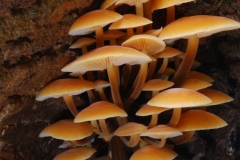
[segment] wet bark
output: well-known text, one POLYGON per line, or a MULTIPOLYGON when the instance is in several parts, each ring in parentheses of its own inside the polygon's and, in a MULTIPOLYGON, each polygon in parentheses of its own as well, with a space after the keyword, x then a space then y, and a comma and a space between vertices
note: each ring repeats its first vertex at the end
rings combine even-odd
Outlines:
MULTIPOLYGON (((63 142, 50 138, 38 138, 40 131, 48 125, 61 119, 71 117, 71 116, 64 103, 63 99, 51 99, 41 102, 35 101, 35 95, 42 87, 54 80, 65 76, 60 70, 68 63, 74 60, 79 53, 68 50, 68 46, 78 38, 67 35, 69 28, 76 18, 91 10, 98 9, 101 1, 83 0, 65 0, 61 1, 53 0, 40 0, 18 1, 2 0, 0 3, 0 112, 0 159, 29 160, 51 159, 64 150, 56 148, 63 142)), ((199 131, 196 135, 198 139, 189 143, 175 147, 174 150, 180 155, 175 159, 208 159, 221 160, 240 159, 240 120, 239 116, 240 86, 240 30, 219 33, 200 40, 201 43, 198 50, 197 59, 202 65, 198 70, 209 75, 215 80, 213 88, 228 94, 235 99, 233 102, 209 108, 208 110, 216 114, 225 120, 229 126, 217 130, 199 131)), ((177 7, 176 14, 178 18, 185 16, 201 14, 224 16, 240 22, 240 1, 236 0, 197 0, 197 4, 191 3, 182 5, 177 7)), ((165 10, 153 12, 154 28, 159 28, 164 21, 165 14, 165 10)), ((75 98, 75 101, 78 106, 83 106, 87 95, 84 95, 80 98, 75 98)), ((132 12, 132 7, 124 7, 118 9, 118 11, 123 13, 132 12)), ((176 44, 177 47, 184 50, 187 42, 183 40, 176 44)))

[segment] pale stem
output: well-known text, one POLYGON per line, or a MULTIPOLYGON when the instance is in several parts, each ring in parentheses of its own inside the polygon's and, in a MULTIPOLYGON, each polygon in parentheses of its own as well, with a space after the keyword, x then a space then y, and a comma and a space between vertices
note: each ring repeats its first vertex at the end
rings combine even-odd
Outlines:
POLYGON ((150 126, 147 128, 152 128, 156 126, 158 121, 158 114, 152 114, 151 120, 148 126, 150 126))
MULTIPOLYGON (((143 3, 138 3, 135 5, 136 11, 136 15, 144 17, 142 16, 144 16, 143 9, 143 3)), ((143 26, 139 26, 138 28, 137 26, 136 33, 138 34, 142 34, 143 32, 143 26)))
POLYGON ((103 47, 104 46, 103 33, 103 28, 101 26, 97 26, 99 27, 96 27, 95 31, 96 37, 96 44, 97 48, 103 47))
MULTIPOLYGON (((151 9, 151 6, 152 0, 149 0, 143 4, 144 13, 144 17, 145 17, 150 20, 152 20, 152 13, 150 7, 151 9)), ((143 28, 145 29, 143 30, 147 31, 151 29, 152 29, 152 24, 153 23, 149 24, 143 28)))
POLYGON ((107 126, 105 119, 99 119, 99 124, 101 128, 103 135, 109 135, 110 133, 107 126))
POLYGON ((109 65, 107 68, 108 75, 111 88, 112 97, 114 102, 114 104, 115 104, 121 108, 124 109, 120 95, 117 82, 116 78, 115 69, 113 65, 109 65))
POLYGON ((157 72, 154 77, 158 77, 166 70, 168 63, 168 58, 164 57, 163 60, 162 64, 160 68, 157 72))
POLYGON ((180 64, 180 59, 177 55, 175 58, 174 56, 175 69, 177 70, 179 68, 180 64))
POLYGON ((83 46, 82 49, 82 54, 86 54, 88 51, 87 46, 83 46))
MULTIPOLYGON (((96 102, 96 99, 94 95, 92 90, 88 90, 87 93, 89 98, 89 102, 92 103, 96 102)), ((79 79, 80 79, 84 80, 83 76, 81 75, 83 74, 79 74, 79 79)), ((89 73, 90 75, 90 72, 89 73)))
POLYGON ((97 89, 99 93, 100 97, 102 101, 108 101, 107 97, 106 96, 102 87, 98 87, 97 89))
POLYGON ((131 135, 129 140, 126 140, 128 139, 124 136, 122 136, 120 137, 125 144, 126 145, 129 147, 134 147, 138 144, 140 139, 140 135, 138 134, 134 134, 136 135, 131 135))
POLYGON ((167 125, 174 128, 174 126, 175 128, 178 123, 181 115, 181 110, 183 109, 179 108, 174 108, 173 111, 173 113, 170 121, 167 125))
POLYGON ((194 36, 189 37, 188 42, 188 44, 185 56, 180 65, 178 69, 171 80, 173 83, 174 81, 174 87, 179 87, 181 86, 183 82, 186 78, 187 77, 193 63, 196 55, 199 43, 199 39, 196 35, 192 35, 194 36))
POLYGON ((167 16, 166 25, 174 21, 175 19, 175 6, 170 6, 172 7, 168 7, 167 10, 167 16))
POLYGON ((148 73, 147 77, 147 81, 151 79, 154 73, 157 63, 157 61, 153 61, 149 63, 148 73))
POLYGON ((147 137, 144 137, 143 140, 149 144, 150 144, 158 148, 162 148, 166 143, 166 138, 163 138, 162 136, 161 141, 155 140, 156 139, 151 139, 147 137))
POLYGON ((99 135, 101 132, 101 131, 98 124, 96 120, 92 120, 91 123, 92 126, 95 133, 99 135))
POLYGON ((63 98, 68 108, 73 115, 74 117, 78 114, 78 110, 77 110, 73 100, 72 96, 67 95, 63 95, 63 98))
POLYGON ((186 131, 188 132, 184 132, 183 135, 171 138, 171 142, 172 140, 175 144, 179 145, 189 141, 192 137, 194 135, 195 131, 186 131))
POLYGON ((128 109, 133 102, 134 102, 141 92, 146 79, 148 66, 148 63, 144 63, 140 65, 139 76, 137 76, 137 83, 135 88, 134 89, 134 90, 128 99, 127 98, 125 105, 127 111, 128 109))
POLYGON ((133 36, 134 35, 133 28, 127 28, 127 39, 133 36))
POLYGON ((110 39, 109 41, 110 45, 117 45, 116 39, 110 39))

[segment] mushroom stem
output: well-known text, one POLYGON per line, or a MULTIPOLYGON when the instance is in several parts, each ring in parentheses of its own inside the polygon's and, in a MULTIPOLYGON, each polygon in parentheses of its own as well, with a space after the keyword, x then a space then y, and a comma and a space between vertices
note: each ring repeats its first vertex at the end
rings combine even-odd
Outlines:
POLYGON ((99 123, 103 134, 106 135, 110 134, 106 123, 105 119, 99 119, 99 123))
POLYGON ((173 111, 173 113, 170 121, 167 125, 174 128, 178 123, 181 115, 181 110, 183 109, 179 108, 174 108, 173 111))
POLYGON ((67 95, 63 95, 63 98, 68 107, 70 111, 73 115, 75 118, 78 113, 78 110, 77 110, 73 100, 72 96, 67 95))
POLYGON ((101 131, 98 124, 96 120, 92 120, 91 123, 92 126, 95 133, 99 135, 101 132, 101 131))
POLYGON ((168 24, 174 21, 175 19, 175 5, 168 7, 167 10, 167 17, 166 24, 168 24))
POLYGON ((174 75, 174 76, 171 80, 173 83, 174 81, 174 87, 179 87, 181 86, 183 82, 186 78, 190 70, 196 55, 199 43, 199 37, 198 39, 197 35, 192 35, 194 36, 190 36, 188 40, 188 44, 185 56, 180 65, 178 69, 174 75))
MULTIPOLYGON (((143 3, 138 3, 135 5, 136 11, 136 15, 144 17, 142 16, 144 16, 143 9, 143 3)), ((143 26, 139 26, 138 28, 137 26, 136 33, 138 34, 142 34, 143 32, 143 26)))
POLYGON ((134 35, 133 28, 127 28, 127 38, 129 38, 134 35))
POLYGON ((150 144, 158 148, 162 148, 166 143, 166 138, 163 138, 162 136, 161 140, 162 141, 160 141, 153 139, 152 139, 148 137, 144 137, 143 140, 149 144, 150 144))
POLYGON ((175 144, 179 145, 184 143, 188 141, 189 139, 190 141, 190 138, 194 135, 195 131, 186 131, 188 132, 184 132, 183 135, 171 138, 171 142, 172 140, 175 144))
POLYGON ((149 63, 148 73, 147 77, 147 81, 151 79, 154 73, 157 63, 157 61, 153 61, 149 63))
POLYGON ((115 69, 113 65, 109 65, 107 68, 108 75, 111 88, 112 97, 114 102, 114 104, 115 104, 121 108, 124 109, 120 95, 119 91, 116 77, 115 73, 115 69))
POLYGON ((96 37, 96 42, 97 48, 99 48, 103 46, 104 46, 103 33, 103 28, 101 26, 97 26, 99 27, 96 27, 95 31, 96 37))
POLYGON ((148 63, 144 63, 140 65, 140 69, 136 80, 137 82, 136 87, 135 87, 133 92, 130 97, 126 100, 125 105, 126 110, 128 110, 130 105, 132 104, 139 95, 140 94, 146 79, 148 66, 148 63))
POLYGON ((168 63, 168 58, 164 57, 163 60, 162 64, 160 68, 157 73, 156 73, 154 77, 158 77, 164 72, 167 67, 168 63))
POLYGON ((150 127, 148 128, 152 128, 156 126, 158 121, 158 114, 152 114, 151 121, 148 126, 150 127))
POLYGON ((127 145, 129 147, 135 147, 138 143, 140 139, 140 135, 138 134, 134 134, 136 135, 131 135, 129 140, 126 140, 128 139, 124 136, 125 137, 120 137, 126 146, 127 145))
POLYGON ((102 87, 98 87, 97 89, 99 93, 100 97, 102 101, 108 101, 107 97, 106 96, 102 87))
MULTIPOLYGON (((152 20, 152 16, 151 9, 150 10, 151 6, 152 0, 149 0, 143 4, 144 14, 144 15, 147 19, 152 20)), ((152 29, 152 24, 153 23, 149 24, 148 25, 144 27, 145 31, 147 31, 151 29, 152 29)))

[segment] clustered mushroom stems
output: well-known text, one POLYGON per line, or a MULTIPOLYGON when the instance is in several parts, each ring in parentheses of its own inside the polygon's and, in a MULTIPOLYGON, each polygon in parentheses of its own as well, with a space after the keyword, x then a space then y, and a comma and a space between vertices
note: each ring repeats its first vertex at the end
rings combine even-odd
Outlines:
MULTIPOLYGON (((194 107, 215 105, 232 101, 232 98, 223 93, 218 94, 207 90, 194 91, 196 90, 181 87, 183 83, 188 77, 208 81, 195 75, 189 76, 197 53, 200 38, 197 32, 191 35, 183 35, 176 37, 171 34, 176 31, 170 28, 175 25, 178 26, 178 20, 175 20, 175 4, 167 8, 167 17, 166 26, 160 29, 160 33, 155 32, 150 32, 155 39, 161 40, 164 45, 160 47, 160 41, 158 51, 165 47, 163 40, 174 40, 182 38, 187 38, 188 42, 184 57, 181 61, 176 55, 180 53, 175 53, 171 62, 169 56, 163 57, 158 56, 162 51, 156 54, 144 48, 151 45, 141 41, 143 47, 138 48, 125 46, 130 44, 122 43, 123 39, 129 39, 139 35, 144 35, 142 30, 147 31, 153 30, 151 22, 147 25, 136 28, 136 34, 132 28, 126 28, 126 34, 119 38, 108 39, 110 46, 104 46, 103 31, 103 27, 111 23, 121 21, 123 16, 114 11, 114 7, 124 4, 133 5, 134 2, 136 14, 152 20, 152 12, 157 8, 152 5, 157 4, 157 0, 136 0, 132 2, 124 0, 114 1, 106 1, 103 7, 108 4, 109 8, 100 8, 106 10, 101 10, 91 11, 81 17, 94 15, 93 21, 94 25, 87 24, 91 29, 85 27, 79 17, 69 30, 69 35, 82 35, 87 34, 91 31, 96 33, 96 49, 88 53, 86 45, 81 47, 83 55, 63 68, 62 72, 71 72, 75 75, 79 76, 79 79, 73 78, 68 79, 69 83, 74 83, 79 86, 73 89, 71 84, 68 87, 72 89, 66 89, 60 93, 54 89, 64 86, 67 82, 60 81, 56 83, 48 85, 39 92, 36 99, 41 101, 51 97, 55 98, 62 96, 75 119, 70 123, 89 125, 91 134, 82 139, 68 141, 71 147, 77 147, 83 150, 89 150, 88 158, 93 159, 98 157, 98 150, 102 145, 94 145, 91 149, 91 144, 95 143, 97 138, 101 138, 107 143, 109 148, 107 158, 113 160, 126 159, 126 147, 132 148, 132 160, 145 150, 155 150, 152 146, 157 147, 158 152, 166 152, 170 157, 166 159, 173 159, 178 155, 170 148, 168 148, 168 140, 177 145, 187 142, 192 139, 196 129, 185 128, 192 122, 183 122, 187 115, 197 117, 195 121, 199 121, 198 117, 194 114, 200 113, 207 117, 213 116, 220 123, 216 126, 215 123, 212 128, 218 128, 228 125, 223 120, 214 114, 208 115, 209 112, 192 109, 182 110, 182 107, 194 107), (139 109, 144 105, 139 103, 148 104, 144 107, 153 107, 143 109, 150 111, 146 115, 151 116, 149 125, 145 126, 138 122, 144 130, 136 134, 123 136, 118 135, 117 131, 122 127, 135 121, 135 116, 131 117, 127 117, 127 114, 139 109), (91 105, 80 111, 76 109, 72 96, 86 91, 91 105), (160 79, 166 81, 170 85, 160 90, 155 89, 151 91, 151 97, 143 87, 148 80, 160 79), (164 134, 155 132, 151 134, 154 136, 146 136, 150 131, 162 126, 173 129, 176 133, 168 133, 168 129, 164 134), (83 113, 89 113, 94 112, 93 119, 84 119, 83 113), (170 120, 167 124, 162 124, 159 119, 161 116, 170 120), (162 112, 172 109, 171 117, 167 117, 162 112), (100 77, 99 71, 106 69, 107 76, 100 77), (110 110, 111 107, 112 111, 108 120, 103 118, 110 110), (169 74, 169 63, 175 65, 176 72, 172 68, 169 74), (94 77, 92 71, 98 71, 98 76, 94 77), (215 97, 222 97, 226 97, 216 102, 215 97), (108 109, 100 109, 100 104, 105 106, 108 109), (87 73, 85 81, 81 73, 87 73), (96 82, 101 79, 108 82, 100 83, 96 82), (105 15, 111 15, 112 19, 108 20, 105 15), (105 22, 96 22, 94 18, 99 19, 105 22), (96 116, 103 116, 102 118, 96 120, 96 116), (132 69, 132 65, 139 65, 136 68, 132 69), (105 89, 106 86, 110 86, 110 91, 105 89), (109 52, 117 52, 110 56, 109 52), (191 98, 185 95, 193 95, 191 98), (91 56, 96 54, 96 58, 91 56), (92 64, 88 64, 91 59, 92 64), (87 83, 85 87, 82 83, 87 83), (52 87, 54 91, 49 90, 52 87), (171 33, 167 32, 171 29, 171 33), (116 51, 117 49, 123 52, 116 51)), ((226 18, 219 22, 221 18, 216 18, 217 23, 223 23, 228 25, 224 28, 216 29, 220 31, 236 29, 240 28, 240 23, 226 18)), ((68 152, 60 154, 56 157, 67 156, 68 152)), ((203 19, 208 16, 195 16, 203 19)), ((195 24, 187 24, 193 28, 195 24)), ((139 112, 136 116, 142 116, 139 112)), ((128 128, 134 129, 134 125, 128 128)), ((211 129, 208 125, 205 129, 211 129)), ((217 27, 214 23, 209 28, 214 25, 217 27)), ((78 153, 80 157, 82 153, 78 153)), ((213 19, 214 16, 209 16, 213 19)))

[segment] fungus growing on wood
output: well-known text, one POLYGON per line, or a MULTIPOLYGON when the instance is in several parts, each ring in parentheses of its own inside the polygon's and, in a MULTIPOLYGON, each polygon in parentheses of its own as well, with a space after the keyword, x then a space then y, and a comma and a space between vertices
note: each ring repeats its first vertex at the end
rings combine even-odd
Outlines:
POLYGON ((211 103, 211 99, 210 99, 206 96, 196 91, 188 89, 178 88, 172 88, 159 93, 149 101, 148 102, 147 104, 151 106, 158 106, 168 108, 173 108, 173 114, 171 119, 169 123, 168 124, 169 126, 174 127, 177 125, 181 114, 181 108, 190 107, 197 107, 211 103))
POLYGON ((63 97, 63 98, 72 114, 75 116, 79 113, 78 112, 73 101, 72 96, 73 95, 77 95, 89 90, 95 88, 95 84, 92 82, 85 80, 75 79, 69 78, 67 79, 63 79, 57 80, 49 84, 39 91, 36 97, 36 100, 41 101, 42 101, 49 98, 56 98, 63 97))
POLYGON ((112 131, 108 129, 106 122, 107 117, 108 118, 117 117, 127 117, 127 113, 123 110, 117 106, 109 102, 105 101, 100 101, 92 104, 78 113, 79 114, 75 117, 74 122, 77 123, 83 122, 90 121, 93 127, 95 128, 99 128, 97 121, 99 121, 99 124, 101 129, 100 133, 96 133, 99 134, 103 137, 107 137, 112 134, 112 131), (103 111, 105 112, 102 112, 103 111))
POLYGON ((138 150, 131 156, 130 160, 170 160, 174 159, 177 155, 177 153, 176 153, 167 147, 158 148, 151 145, 147 145, 142 148, 138 150))
POLYGON ((135 147, 139 142, 140 138, 140 134, 147 130, 147 126, 145 126, 145 125, 133 122, 129 122, 119 127, 114 133, 116 135, 120 137, 125 144, 129 147, 135 147), (127 139, 128 135, 130 137, 129 140, 127 139))
POLYGON ((78 147, 76 148, 70 149, 66 151, 61 153, 54 158, 53 160, 85 160, 91 157, 96 151, 94 148, 86 147, 78 147))
POLYGON ((217 116, 211 113, 205 111, 199 110, 189 110, 181 115, 179 122, 176 127, 179 130, 183 132, 185 132, 183 136, 172 138, 172 141, 177 144, 180 144, 185 142, 190 139, 195 132, 195 131, 199 130, 214 129, 220 128, 226 126, 227 124, 224 120, 217 116))
POLYGON ((120 96, 116 78, 115 70, 114 66, 119 66, 125 64, 131 64, 129 65, 146 63, 151 61, 151 58, 146 55, 145 54, 134 49, 128 47, 116 46, 106 46, 99 48, 92 51, 80 57, 63 68, 62 71, 67 72, 80 72, 84 73, 87 71, 102 70, 107 69, 109 80, 111 85, 112 95, 115 105, 116 103, 119 107, 123 108, 122 101, 120 96))
POLYGON ((148 142, 147 143, 159 148, 161 148, 165 145, 167 137, 168 138, 170 138, 182 135, 182 132, 175 128, 170 127, 165 125, 158 125, 154 127, 149 129, 142 133, 140 135, 144 141, 148 142), (156 139, 160 139, 160 141, 158 140, 156 139), (148 138, 149 137, 151 138, 148 138))
POLYGON ((119 14, 115 12, 106 10, 95 10, 90 12, 89 12, 78 18, 72 25, 69 31, 69 34, 72 35, 85 35, 95 31, 97 42, 97 47, 101 47, 104 45, 103 42, 103 27, 109 24, 122 18, 122 15, 119 14))
POLYGON ((157 125, 158 119, 158 115, 163 112, 169 110, 170 110, 170 108, 158 107, 151 106, 146 104, 147 105, 143 105, 136 113, 137 116, 150 116, 151 114, 151 120, 148 126, 150 128, 155 127, 157 125))
POLYGON ((199 38, 208 36, 218 32, 236 29, 240 28, 240 23, 236 21, 223 17, 204 15, 197 15, 195 16, 183 17, 169 24, 165 27, 163 29, 159 37, 160 38, 164 40, 169 39, 183 38, 187 38, 188 40, 188 44, 185 56, 173 78, 172 79, 173 82, 175 87, 179 87, 185 79, 187 76, 189 72, 196 55, 199 43, 199 38))

